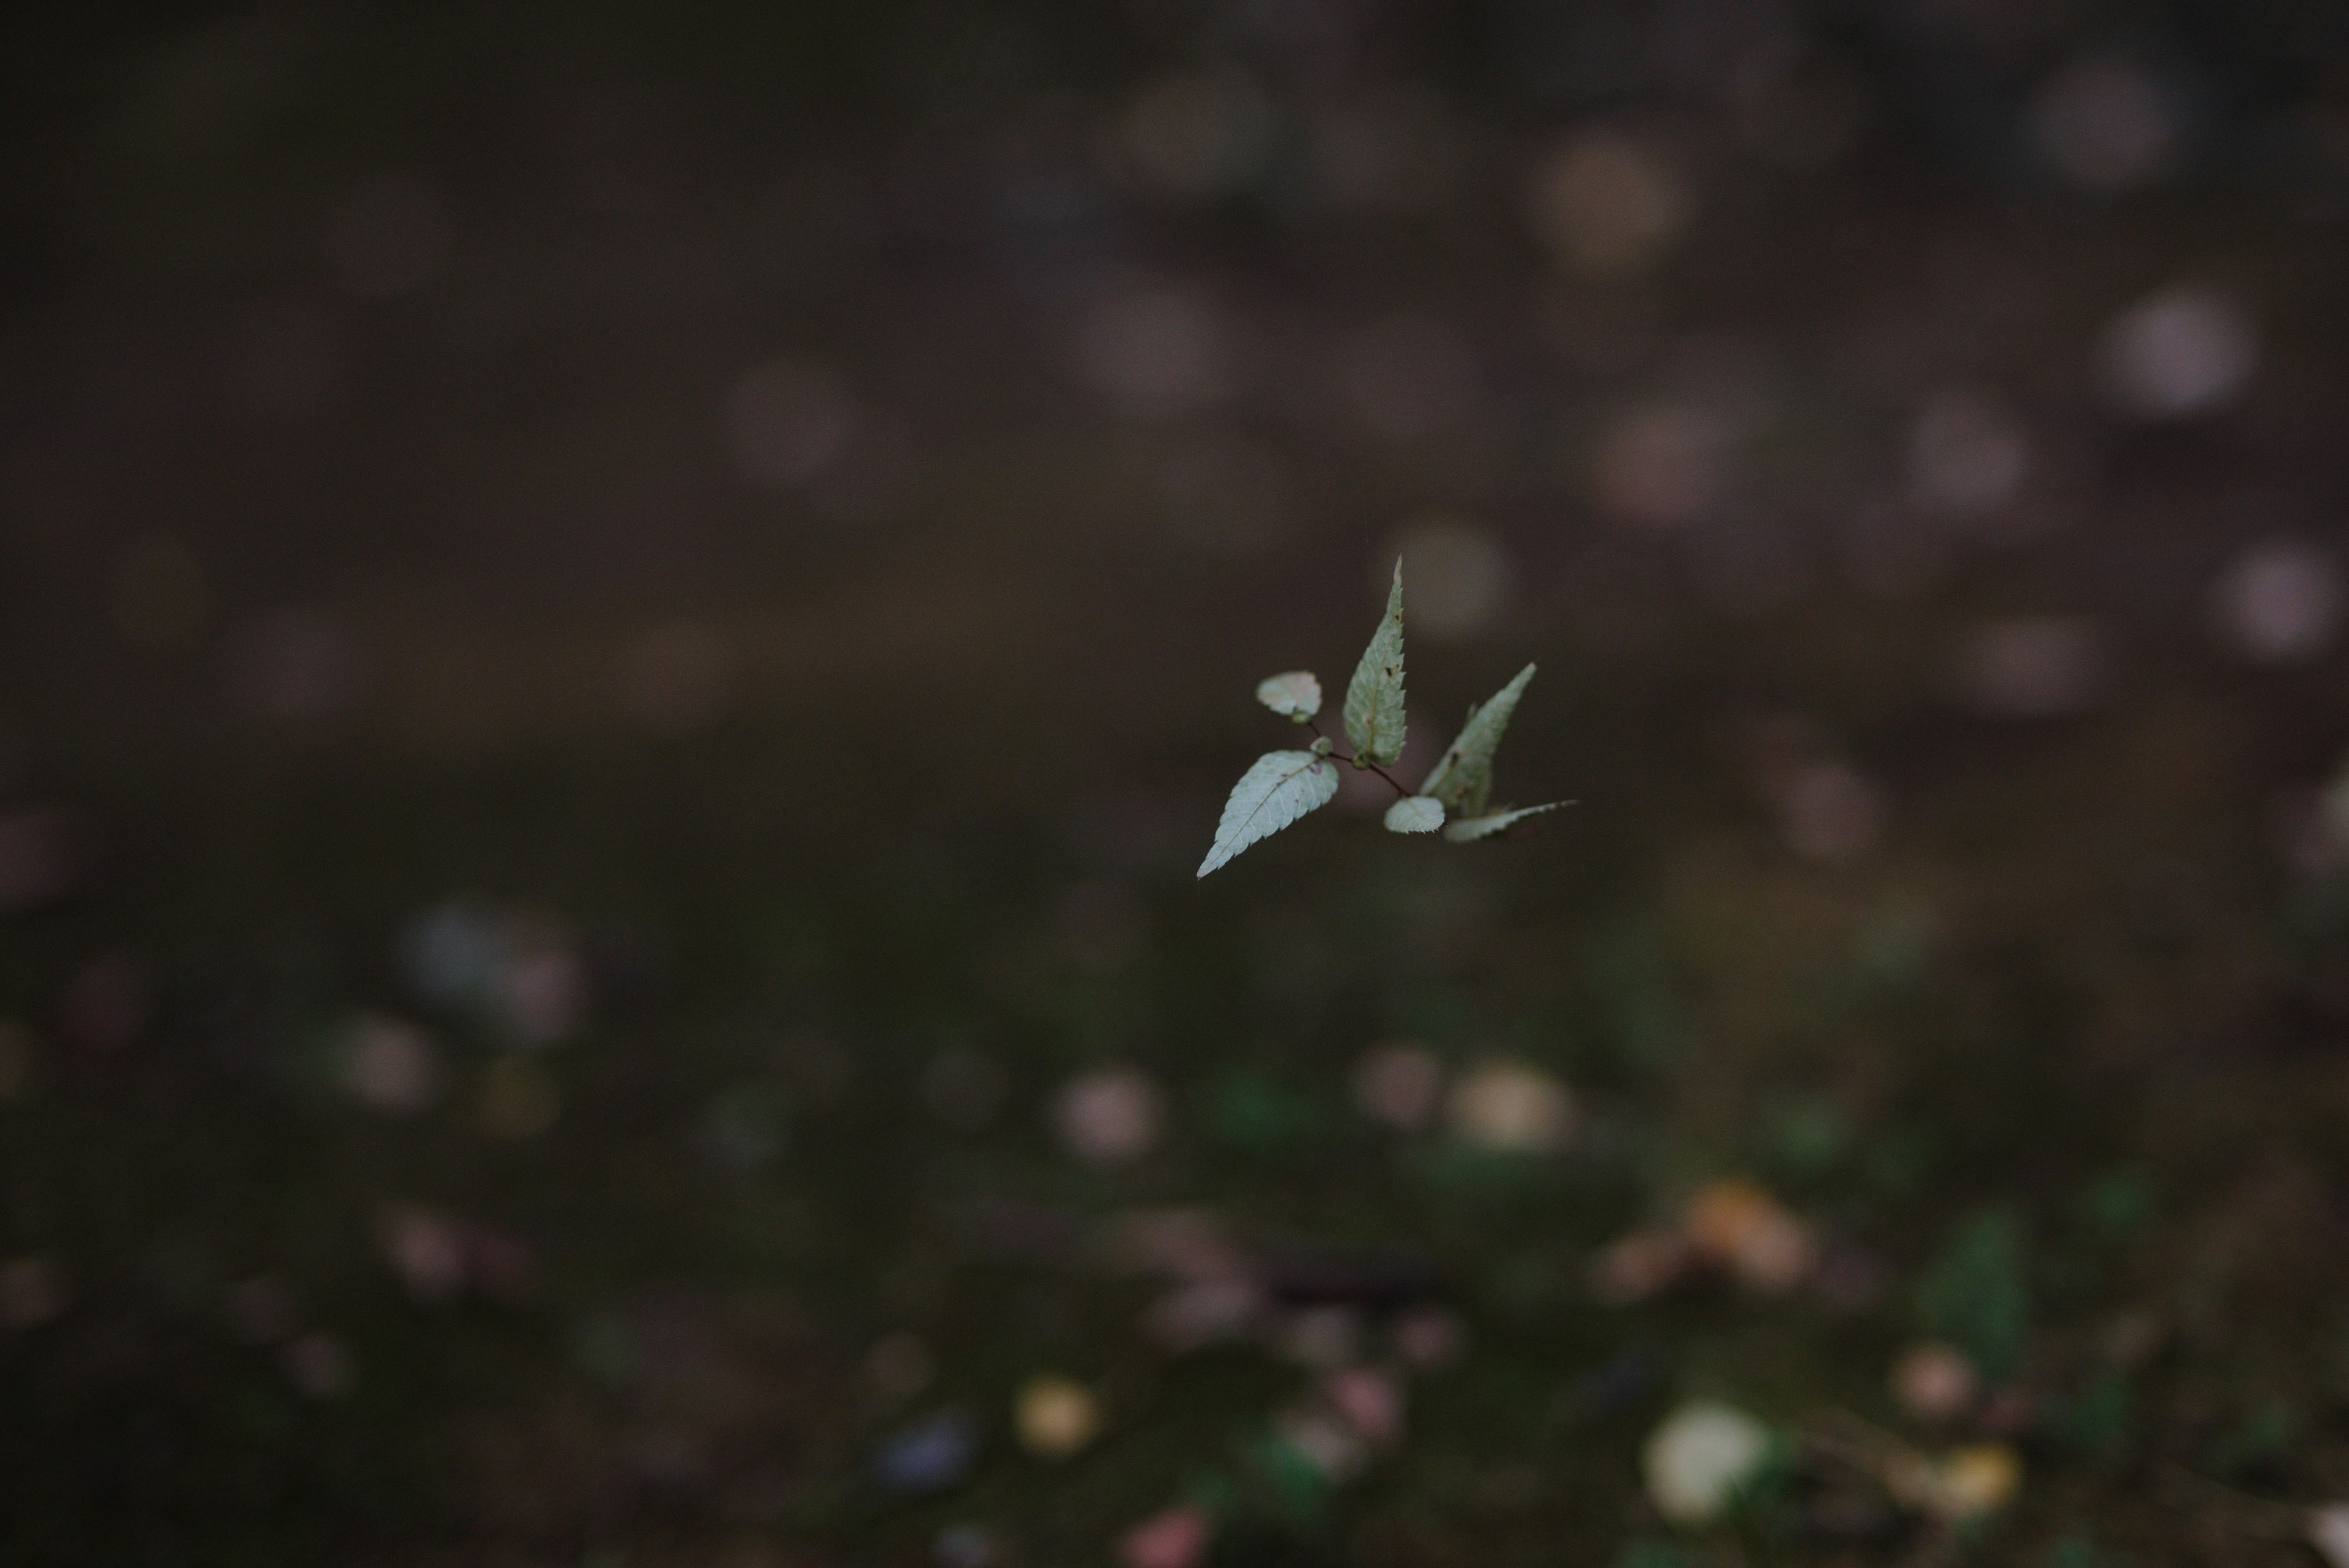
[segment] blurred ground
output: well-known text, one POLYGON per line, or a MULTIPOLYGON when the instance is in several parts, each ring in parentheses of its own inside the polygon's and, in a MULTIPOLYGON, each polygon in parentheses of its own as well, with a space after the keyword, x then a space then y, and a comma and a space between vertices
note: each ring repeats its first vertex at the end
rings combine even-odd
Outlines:
POLYGON ((4 25, 0 441, 0 1540, 10 1563, 1379 1564, 2349 1563, 2349 811, 2341 564, 2349 387, 2349 18, 2332 5, 1136 3, 1122 7, 85 8, 4 25), (1247 693, 1274 670, 1349 670, 1399 553, 1408 577, 1414 779, 1466 704, 1539 662, 1500 764, 1503 798, 1579 800, 1524 841, 1459 848, 1381 836, 1366 790, 1195 881, 1225 789, 1283 730, 1247 693), (1736 1501, 1688 1502, 1708 1463, 1746 1481, 1736 1501))

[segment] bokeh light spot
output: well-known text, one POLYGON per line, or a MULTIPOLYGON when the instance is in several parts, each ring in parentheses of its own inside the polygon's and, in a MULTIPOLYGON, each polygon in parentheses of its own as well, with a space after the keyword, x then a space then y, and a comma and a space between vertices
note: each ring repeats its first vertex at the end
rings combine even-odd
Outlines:
POLYGON ((1694 197, 1682 177, 1660 153, 1632 135, 1610 130, 1595 130, 1579 134, 1554 150, 1537 166, 1526 193, 1526 216, 1535 235, 1568 269, 1589 277, 1615 277, 1637 272, 1655 263, 1682 235, 1694 215, 1694 197))
POLYGON ((2148 421, 2180 420, 2219 412, 2238 400, 2259 366, 2258 330, 2245 307, 2232 295, 2203 286, 2180 283, 2145 298, 2112 320, 2099 344, 2099 367, 2107 396, 2121 411, 2148 421))

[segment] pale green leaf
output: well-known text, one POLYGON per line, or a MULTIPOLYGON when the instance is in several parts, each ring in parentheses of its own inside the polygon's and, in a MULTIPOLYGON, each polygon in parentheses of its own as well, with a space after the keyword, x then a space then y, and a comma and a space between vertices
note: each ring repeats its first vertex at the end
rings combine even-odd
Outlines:
POLYGON ((1342 712, 1346 732, 1358 756, 1381 764, 1393 763, 1402 754, 1405 735, 1402 564, 1398 559, 1386 610, 1349 684, 1342 712))
POLYGON ((1536 670, 1530 663, 1486 703, 1472 709, 1464 728, 1422 785, 1421 792, 1472 816, 1483 814, 1490 793, 1495 753, 1521 696, 1536 670))
POLYGON ((1262 755, 1235 785, 1225 805, 1213 846, 1196 872, 1200 878, 1224 865, 1243 850, 1327 803, 1338 793, 1338 775, 1335 763, 1310 752, 1281 751, 1262 755))
POLYGON ((1413 795, 1396 801, 1384 815, 1383 825, 1391 833, 1408 834, 1432 832, 1443 825, 1444 816, 1444 808, 1440 803, 1424 795, 1413 795))
POLYGON ((1457 843, 1472 842, 1503 832, 1521 820, 1575 803, 1569 802, 1553 802, 1538 806, 1508 810, 1455 820, 1444 828, 1446 840, 1457 843))
POLYGON ((1257 686, 1256 694, 1258 701, 1275 712, 1302 722, 1319 712, 1322 700, 1322 691, 1316 676, 1309 671, 1291 671, 1268 678, 1257 686))

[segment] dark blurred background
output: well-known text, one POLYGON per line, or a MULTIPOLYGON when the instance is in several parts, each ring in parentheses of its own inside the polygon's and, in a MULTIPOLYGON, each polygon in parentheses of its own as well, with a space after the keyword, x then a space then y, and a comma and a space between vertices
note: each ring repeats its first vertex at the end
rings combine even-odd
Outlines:
POLYGON ((2349 1563, 2349 709, 2340 552, 2349 496, 2349 12, 2333 0, 1558 0, 668 6, 53 6, 0 29, 0 1552, 12 1563, 1340 1564, 2349 1563), (1299 666, 1340 688, 1404 560, 1415 780, 1466 704, 1540 663, 1501 761, 1502 800, 1578 799, 1521 841, 1463 846, 1382 836, 1371 787, 1195 881, 1229 781, 1288 732, 1248 692, 1299 666))

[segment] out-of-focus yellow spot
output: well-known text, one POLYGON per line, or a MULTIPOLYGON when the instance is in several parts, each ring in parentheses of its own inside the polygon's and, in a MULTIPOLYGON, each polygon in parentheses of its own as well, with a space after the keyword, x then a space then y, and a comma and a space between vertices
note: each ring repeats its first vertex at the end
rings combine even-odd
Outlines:
POLYGON ((1099 1414, 1095 1398, 1085 1387, 1065 1377, 1044 1374, 1030 1379, 1019 1391, 1015 1407, 1015 1424, 1021 1443, 1031 1452, 1050 1460, 1069 1459, 1088 1445, 1098 1432, 1099 1414))
POLYGON ((1990 1443, 1959 1449, 1944 1459, 1939 1472, 1942 1500, 1951 1518, 1963 1518, 1995 1511, 2009 1502, 2019 1490, 2023 1471, 2015 1450, 2004 1444, 1990 1443))
POLYGON ((1944 1521, 1958 1522, 1994 1512, 2011 1501, 2020 1488, 2023 1469, 2014 1449, 2002 1443, 1987 1443, 1960 1448, 1935 1460, 1911 1457, 1890 1468, 1886 1477, 1889 1489, 1901 1501, 1944 1521))
POLYGON ((1474 1067, 1454 1085, 1447 1102, 1447 1116, 1453 1131, 1464 1141, 1483 1149, 1516 1153, 1547 1153, 1564 1147, 1572 1135, 1577 1111, 1570 1092, 1552 1075, 1533 1065, 1515 1060, 1496 1060, 1474 1067))

